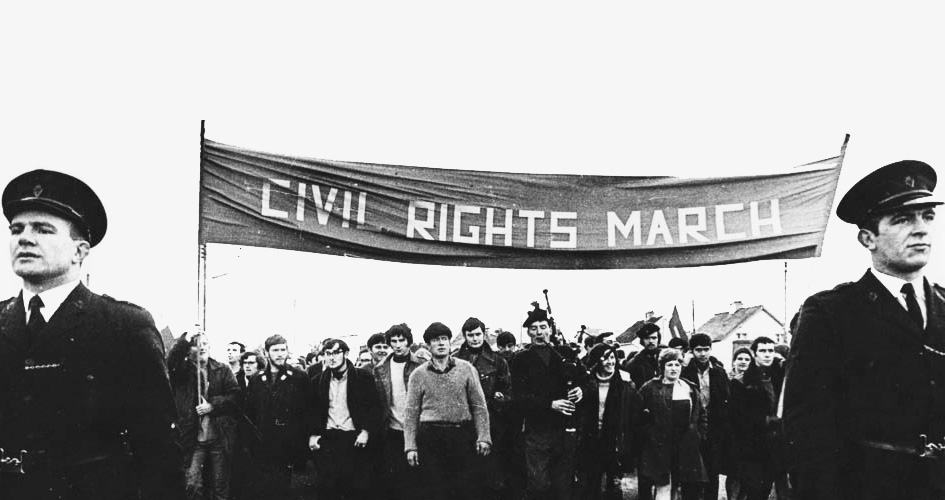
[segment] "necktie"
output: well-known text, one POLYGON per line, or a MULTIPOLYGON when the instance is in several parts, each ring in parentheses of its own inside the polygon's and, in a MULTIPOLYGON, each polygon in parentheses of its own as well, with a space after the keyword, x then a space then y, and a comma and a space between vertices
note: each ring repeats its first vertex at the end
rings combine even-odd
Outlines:
POLYGON ((906 297, 907 310, 909 315, 918 326, 920 329, 924 329, 924 323, 922 314, 918 303, 913 285, 911 283, 907 283, 902 286, 901 291, 906 297))
POLYGON ((46 321, 41 312, 41 308, 45 306, 39 295, 34 295, 29 302, 29 319, 27 325, 27 331, 30 337, 34 337, 40 333, 46 324, 46 321))

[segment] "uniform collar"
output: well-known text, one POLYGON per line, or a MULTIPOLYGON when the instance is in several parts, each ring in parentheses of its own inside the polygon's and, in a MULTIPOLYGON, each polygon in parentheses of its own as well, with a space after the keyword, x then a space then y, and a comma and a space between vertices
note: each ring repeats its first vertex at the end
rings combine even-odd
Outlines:
POLYGON ((901 289, 904 284, 911 283, 915 291, 917 301, 921 304, 925 304, 925 297, 924 276, 921 275, 914 280, 908 281, 878 271, 875 267, 871 267, 871 272, 877 279, 890 293, 897 301, 902 295, 901 289))
POLYGON ((27 313, 27 322, 29 314, 29 303, 33 296, 39 295, 44 305, 41 309, 44 320, 49 321, 62 304, 80 283, 78 279, 50 289, 49 289, 38 294, 27 291, 24 287, 22 291, 22 297, 24 309, 27 313))

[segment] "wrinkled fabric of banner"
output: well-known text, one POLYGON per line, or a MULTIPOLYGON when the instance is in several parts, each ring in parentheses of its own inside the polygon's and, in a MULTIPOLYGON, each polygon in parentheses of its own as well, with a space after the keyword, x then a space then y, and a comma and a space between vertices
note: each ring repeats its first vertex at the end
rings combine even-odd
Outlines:
POLYGON ((301 158, 258 152, 204 140, 201 157, 200 243, 248 245, 412 263, 505 268, 588 269, 682 267, 733 263, 764 259, 806 258, 819 255, 840 172, 842 156, 812 163, 787 173, 755 176, 688 179, 665 177, 633 177, 523 174, 425 168, 301 158))

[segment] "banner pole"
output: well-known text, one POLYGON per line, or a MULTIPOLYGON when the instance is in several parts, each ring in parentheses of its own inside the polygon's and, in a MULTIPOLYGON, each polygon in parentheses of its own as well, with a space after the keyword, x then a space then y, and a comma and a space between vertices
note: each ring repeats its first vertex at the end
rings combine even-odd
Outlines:
POLYGON ((205 131, 205 120, 201 120, 200 125, 200 164, 199 185, 198 194, 199 198, 198 203, 198 286, 198 328, 202 333, 206 328, 206 244, 202 242, 201 237, 204 196, 203 191, 204 172, 203 170, 205 131))

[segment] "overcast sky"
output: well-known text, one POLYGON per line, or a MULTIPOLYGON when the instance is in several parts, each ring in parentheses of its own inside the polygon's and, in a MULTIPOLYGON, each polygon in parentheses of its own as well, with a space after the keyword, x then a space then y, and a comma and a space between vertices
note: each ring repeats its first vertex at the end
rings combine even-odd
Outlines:
MULTIPOLYGON (((881 165, 903 159, 923 159, 945 176, 945 112, 940 48, 945 45, 937 16, 914 9, 777 8, 755 4, 646 6, 487 2, 463 9, 442 3, 347 3, 337 7, 299 10, 268 6, 250 10, 209 2, 152 11, 121 8, 16 6, 0 22, 0 39, 4 44, 0 123, 0 184, 34 167, 62 170, 82 178, 98 192, 109 212, 109 232, 85 265, 93 290, 143 305, 178 334, 197 320, 197 216, 200 118, 206 118, 206 138, 252 149, 297 156, 441 168, 568 174, 709 176, 769 173, 838 155, 845 133, 851 136, 835 202, 855 181, 881 165)), ((570 333, 585 325, 620 332, 650 310, 667 315, 678 305, 686 329, 700 325, 735 301, 764 306, 779 318, 792 315, 807 295, 862 276, 870 258, 855 240, 856 229, 831 216, 821 258, 789 261, 786 298, 783 260, 679 270, 553 271, 446 268, 217 245, 208 248, 207 326, 218 349, 232 338, 256 345, 273 332, 286 334, 297 350, 326 336, 353 336, 353 345, 394 323, 407 322, 418 336, 434 320, 457 330, 468 315, 478 316, 490 327, 518 331, 526 312, 547 287, 556 319, 570 333)), ((21 283, 8 269, 0 274, 0 293, 16 295, 21 283)), ((938 249, 927 275, 945 283, 945 258, 938 249)))

